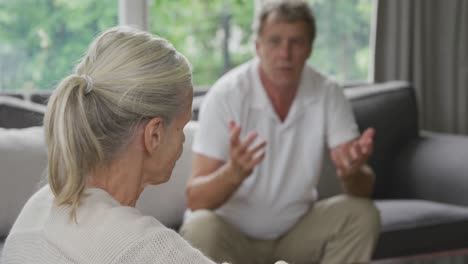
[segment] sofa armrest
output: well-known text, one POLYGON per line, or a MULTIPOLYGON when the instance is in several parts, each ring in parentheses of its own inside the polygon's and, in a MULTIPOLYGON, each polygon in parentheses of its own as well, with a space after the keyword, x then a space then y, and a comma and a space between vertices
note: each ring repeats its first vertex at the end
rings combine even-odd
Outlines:
POLYGON ((400 198, 423 199, 446 203, 468 206, 468 162, 468 137, 437 133, 431 133, 423 132, 419 138, 411 142, 400 152, 396 161, 394 179, 392 179, 391 193, 392 198, 400 198))
POLYGON ((23 128, 35 126, 41 126, 46 107, 42 105, 16 98, 7 96, 0 96, 0 127, 9 128, 23 128))

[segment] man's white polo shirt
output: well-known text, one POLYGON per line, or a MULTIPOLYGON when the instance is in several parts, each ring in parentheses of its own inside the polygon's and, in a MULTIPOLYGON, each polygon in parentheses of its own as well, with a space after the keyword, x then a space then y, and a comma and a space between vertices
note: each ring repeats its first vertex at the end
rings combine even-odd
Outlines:
POLYGON ((251 131, 257 131, 260 139, 266 140, 265 158, 224 205, 218 208, 215 212, 248 236, 260 239, 274 239, 283 234, 295 224, 317 198, 316 187, 319 179, 325 146, 332 147, 357 137, 359 134, 351 108, 339 86, 308 66, 304 67, 299 88, 295 99, 285 120, 281 122, 273 108, 260 80, 258 72, 258 60, 255 59, 233 70, 221 78, 209 91, 201 106, 199 118, 200 125, 194 140, 193 151, 218 160, 228 161, 230 140, 229 121, 233 120, 242 127, 241 140, 251 131))

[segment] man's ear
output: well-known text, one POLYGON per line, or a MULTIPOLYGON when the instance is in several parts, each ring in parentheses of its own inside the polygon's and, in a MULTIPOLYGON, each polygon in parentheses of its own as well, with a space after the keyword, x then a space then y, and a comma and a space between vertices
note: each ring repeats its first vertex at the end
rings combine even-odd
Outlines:
POLYGON ((161 143, 162 136, 163 130, 163 120, 159 117, 155 117, 151 119, 147 123, 144 128, 144 142, 145 148, 148 153, 152 153, 158 148, 161 143))

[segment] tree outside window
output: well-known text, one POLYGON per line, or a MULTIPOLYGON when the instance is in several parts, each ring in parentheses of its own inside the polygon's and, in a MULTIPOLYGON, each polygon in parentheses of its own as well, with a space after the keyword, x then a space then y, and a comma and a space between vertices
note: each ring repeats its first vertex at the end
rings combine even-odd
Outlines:
POLYGON ((92 39, 101 31, 117 24, 117 12, 118 2, 114 0, 24 0, 0 0, 0 90, 16 90, 27 91, 50 90, 65 76, 71 72, 72 68, 84 53, 92 39))
POLYGON ((252 45, 251 23, 254 10, 254 0, 228 0, 218 1, 196 0, 154 0, 151 5, 150 26, 151 32, 164 37, 173 43, 175 47, 185 55, 193 65, 194 81, 195 85, 210 85, 226 71, 234 66, 246 61, 252 57, 252 45))
MULTIPOLYGON (((0 90, 14 90, 31 91, 52 89, 58 81, 71 72, 73 66, 80 58, 93 38, 99 32, 117 24, 118 18, 118 1, 114 0, 0 0, 0 90)), ((208 87, 225 72, 255 56, 254 41, 251 26, 255 8, 255 0, 149 0, 149 10, 150 31, 170 40, 178 50, 185 54, 193 65, 194 77, 194 84, 199 87, 208 87)), ((339 81, 367 81, 371 54, 369 44, 373 0, 309 0, 317 19, 318 32, 312 55, 309 62, 319 70, 334 77, 339 81)))
POLYGON ((318 30, 313 52, 309 62, 319 70, 332 76, 340 82, 355 81, 368 81, 369 70, 371 57, 370 39, 372 10, 373 0, 309 0, 315 15, 318 30))

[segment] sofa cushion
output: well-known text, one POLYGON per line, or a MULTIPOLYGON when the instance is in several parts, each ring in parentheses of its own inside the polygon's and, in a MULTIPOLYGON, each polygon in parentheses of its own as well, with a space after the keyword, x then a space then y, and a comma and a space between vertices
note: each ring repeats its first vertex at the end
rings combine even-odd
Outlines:
POLYGON ((468 206, 468 200, 466 195, 468 183, 467 179, 468 163, 468 136, 437 133, 422 132, 420 137, 414 140, 402 147, 397 159, 396 166, 396 172, 393 178, 394 184, 388 188, 392 190, 394 196, 398 195, 399 198, 414 199, 425 199, 444 203, 464 206, 468 206))
POLYGON ((446 204, 420 200, 377 200, 376 205, 381 214, 382 224, 382 230, 376 250, 374 254, 375 258, 383 258, 393 256, 397 256, 412 255, 430 251, 440 251, 464 246, 468 232, 468 208, 446 204))
POLYGON ((394 166, 395 158, 399 150, 418 135, 418 126, 416 101, 414 90, 409 83, 398 81, 394 81, 380 84, 375 84, 353 88, 346 89, 345 92, 347 96, 351 101, 356 120, 361 131, 369 127, 376 128, 376 134, 374 140, 374 152, 370 159, 369 163, 376 173, 376 181, 374 194, 375 198, 389 198, 389 186, 393 186, 392 181, 394 177, 394 166))
POLYGON ((43 130, 42 127, 31 127, 23 129, 10 129, 0 128, 0 177, 1 181, 0 188, 0 206, 1 210, 0 217, 0 237, 6 236, 23 206, 30 196, 36 191, 45 172, 47 156, 44 140, 43 130))

